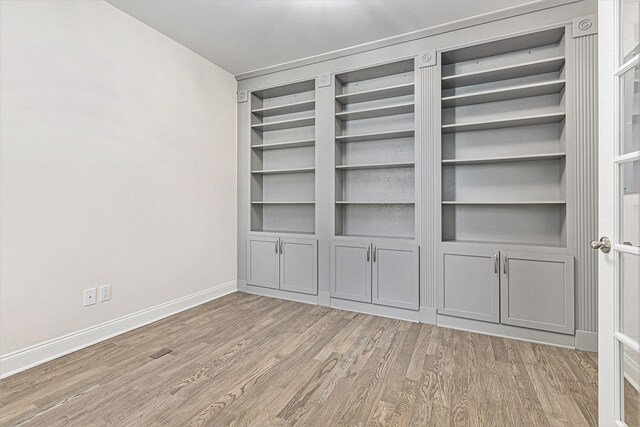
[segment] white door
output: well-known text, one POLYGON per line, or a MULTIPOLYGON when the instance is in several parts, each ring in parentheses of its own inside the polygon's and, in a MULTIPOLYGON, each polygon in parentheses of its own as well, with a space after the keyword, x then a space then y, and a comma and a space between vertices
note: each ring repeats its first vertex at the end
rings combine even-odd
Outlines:
POLYGON ((599 0, 599 224, 600 240, 592 242, 593 247, 602 251, 599 256, 599 425, 604 426, 640 426, 640 185, 640 87, 639 42, 640 0, 599 0))

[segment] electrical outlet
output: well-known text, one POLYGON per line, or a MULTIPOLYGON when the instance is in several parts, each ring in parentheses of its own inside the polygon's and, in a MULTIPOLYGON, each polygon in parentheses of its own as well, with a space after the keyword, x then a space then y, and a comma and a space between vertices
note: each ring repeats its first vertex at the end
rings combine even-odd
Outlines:
POLYGON ((87 306, 96 304, 96 288, 90 288, 84 290, 84 306, 87 306))
POLYGON ((100 300, 101 302, 106 301, 111 299, 111 285, 104 285, 100 287, 100 300))

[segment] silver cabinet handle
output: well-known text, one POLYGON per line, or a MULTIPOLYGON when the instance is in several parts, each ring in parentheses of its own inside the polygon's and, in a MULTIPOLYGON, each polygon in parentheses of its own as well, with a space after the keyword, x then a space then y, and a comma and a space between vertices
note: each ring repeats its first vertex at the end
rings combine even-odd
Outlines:
POLYGON ((278 253, 278 244, 279 240, 280 239, 276 240, 275 245, 275 253, 278 253))
POLYGON ((283 252, 283 244, 282 239, 279 239, 280 242, 279 245, 280 254, 284 253, 283 252))
POLYGON ((376 262, 377 254, 377 248, 375 245, 373 248, 373 262, 376 262))
POLYGON ((506 254, 505 253, 503 260, 503 273, 508 276, 508 258, 506 254))
POLYGON ((498 272, 498 267, 497 254, 494 254, 493 257, 493 271, 496 275, 498 272))
POLYGON ((369 245, 367 249, 367 262, 371 261, 370 260, 370 257, 371 245, 369 245))

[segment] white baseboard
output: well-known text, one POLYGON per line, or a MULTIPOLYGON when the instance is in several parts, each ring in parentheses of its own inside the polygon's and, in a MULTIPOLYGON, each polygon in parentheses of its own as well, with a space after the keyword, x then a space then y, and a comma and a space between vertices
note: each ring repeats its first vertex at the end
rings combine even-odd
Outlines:
POLYGON ((624 378, 640 393, 640 367, 628 354, 624 354, 624 378))
POLYGON ((581 330, 575 330, 575 348, 579 350, 587 351, 592 352, 598 352, 598 336, 597 332, 593 332, 581 330))
POLYGON ((237 281, 235 280, 217 286, 146 309, 97 325, 78 331, 41 343, 0 356, 0 378, 4 378, 97 343, 140 327, 234 292, 237 290, 237 281))

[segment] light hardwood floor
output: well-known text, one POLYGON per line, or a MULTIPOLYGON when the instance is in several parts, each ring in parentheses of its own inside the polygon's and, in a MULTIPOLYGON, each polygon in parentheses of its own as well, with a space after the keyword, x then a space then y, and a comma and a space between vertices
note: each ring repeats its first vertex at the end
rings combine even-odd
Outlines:
POLYGON ((596 425, 597 416, 597 359, 595 354, 493 337, 246 294, 235 293, 0 381, 0 425, 84 426, 215 425, 394 425, 571 426, 596 425), (155 360, 149 356, 165 347, 173 351, 155 360))

